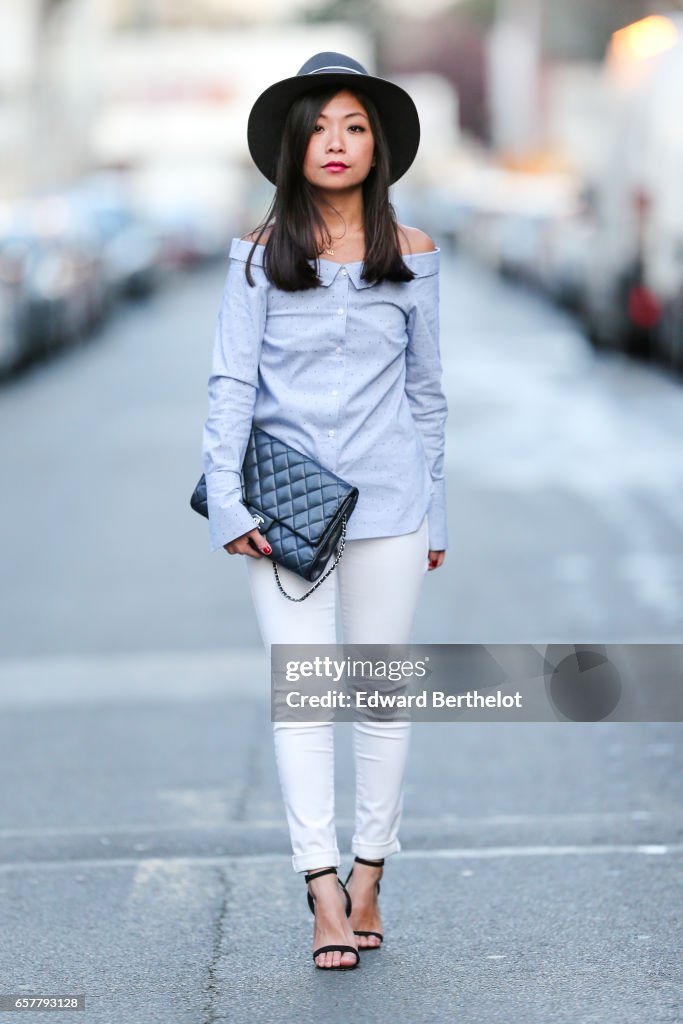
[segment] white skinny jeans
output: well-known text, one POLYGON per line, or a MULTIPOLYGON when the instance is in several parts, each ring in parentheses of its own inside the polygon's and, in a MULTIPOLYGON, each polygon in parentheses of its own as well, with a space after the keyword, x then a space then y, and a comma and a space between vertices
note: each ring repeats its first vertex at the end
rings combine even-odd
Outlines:
MULTIPOLYGON (((279 592, 270 559, 245 556, 251 591, 262 638, 269 655, 271 643, 315 643, 401 644, 410 642, 415 609, 428 564, 428 532, 426 515, 420 527, 413 534, 346 541, 344 553, 335 571, 303 603, 290 602, 279 592), (339 596, 343 639, 336 637, 336 603, 339 596)), ((276 760, 293 850, 292 864, 296 873, 340 864, 335 819, 333 722, 274 722, 273 727, 276 760)), ((409 743, 411 723, 402 721, 353 721, 353 744, 356 774, 356 811, 352 853, 375 860, 401 851, 398 835, 403 803, 403 778, 409 743)), ((298 598, 312 585, 289 570, 277 566, 284 590, 298 598)))

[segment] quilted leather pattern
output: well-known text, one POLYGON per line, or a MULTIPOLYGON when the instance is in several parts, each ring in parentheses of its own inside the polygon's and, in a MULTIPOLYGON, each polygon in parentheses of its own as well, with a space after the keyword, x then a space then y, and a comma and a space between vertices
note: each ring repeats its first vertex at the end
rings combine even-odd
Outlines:
MULTIPOLYGON (((249 438, 242 470, 243 501, 248 510, 263 520, 258 525, 273 550, 271 560, 293 571, 311 583, 319 578, 339 539, 343 516, 350 517, 359 497, 358 490, 304 454, 255 425, 249 438)), ((208 518, 205 478, 203 474, 190 500, 193 509, 208 518)))

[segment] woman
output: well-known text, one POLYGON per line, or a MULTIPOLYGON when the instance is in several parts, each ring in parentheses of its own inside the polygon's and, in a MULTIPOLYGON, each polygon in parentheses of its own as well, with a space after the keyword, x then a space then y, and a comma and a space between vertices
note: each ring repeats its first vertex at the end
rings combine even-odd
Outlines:
MULTIPOLYGON (((399 86, 369 75, 359 63, 342 53, 317 53, 294 76, 268 88, 257 100, 249 117, 248 142, 255 163, 277 190, 264 222, 250 235, 234 240, 216 333, 203 452, 212 549, 246 556, 250 589, 264 643, 337 643, 335 623, 338 581, 344 643, 408 644, 424 572, 443 565, 447 543, 443 449, 447 404, 442 391, 438 331, 439 250, 422 230, 397 225, 387 189, 411 165, 419 145, 419 121, 413 101, 399 86), (360 496, 346 527, 346 546, 336 571, 303 603, 284 600, 273 577, 270 548, 241 499, 240 473, 252 421, 359 488, 360 496)), ((313 958, 318 968, 349 969, 360 964, 359 949, 378 948, 383 938, 378 898, 384 858, 401 850, 398 838, 410 721, 353 721, 356 774, 356 826, 352 842, 355 864, 344 885, 336 876, 340 861, 334 822, 333 722, 273 723, 276 760, 289 825, 295 872, 306 872, 309 905, 315 916, 313 958)), ((309 585, 292 571, 278 569, 287 591, 301 597, 309 585)))

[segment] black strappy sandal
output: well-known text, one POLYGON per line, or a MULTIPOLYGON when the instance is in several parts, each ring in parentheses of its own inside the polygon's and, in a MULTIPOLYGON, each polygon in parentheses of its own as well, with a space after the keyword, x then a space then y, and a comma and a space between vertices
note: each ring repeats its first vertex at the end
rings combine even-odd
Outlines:
MULTIPOLYGON (((379 949, 383 941, 383 934, 375 931, 354 930, 355 935, 367 937, 372 936, 379 938, 380 942, 377 946, 361 946, 359 949, 367 950, 372 949, 379 949)), ((380 867, 384 865, 384 857, 380 860, 368 860, 356 855, 355 862, 375 867, 380 867)), ((353 872, 353 866, 344 884, 347 885, 353 872)), ((380 881, 376 881, 377 895, 380 893, 380 881)))
MULTIPOLYGON (((348 952, 356 954, 356 963, 349 965, 341 964, 329 967, 322 967, 316 963, 317 968, 325 970, 353 970, 360 964, 360 958, 357 948, 347 945, 326 945, 312 952, 313 960, 321 953, 339 951, 343 953, 348 952)), ((337 874, 337 868, 332 867, 321 870, 306 873, 305 878, 306 883, 320 876, 331 873, 337 874)), ((346 889, 345 884, 338 879, 339 883, 344 891, 346 898, 346 917, 350 916, 352 909, 352 903, 350 895, 346 889)), ((309 891, 306 896, 311 913, 315 916, 315 898, 309 891)))

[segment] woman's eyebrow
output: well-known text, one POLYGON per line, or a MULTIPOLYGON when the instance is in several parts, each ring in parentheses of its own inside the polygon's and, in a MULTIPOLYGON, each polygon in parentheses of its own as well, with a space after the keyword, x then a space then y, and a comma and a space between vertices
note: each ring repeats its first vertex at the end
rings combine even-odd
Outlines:
MULTIPOLYGON (((355 112, 344 115, 345 118, 358 116, 365 117, 367 120, 367 115, 359 111, 355 112)), ((322 118, 326 118, 328 116, 322 113, 317 116, 322 118)))

